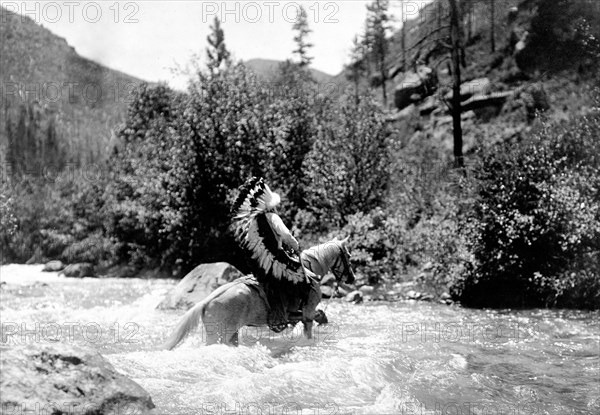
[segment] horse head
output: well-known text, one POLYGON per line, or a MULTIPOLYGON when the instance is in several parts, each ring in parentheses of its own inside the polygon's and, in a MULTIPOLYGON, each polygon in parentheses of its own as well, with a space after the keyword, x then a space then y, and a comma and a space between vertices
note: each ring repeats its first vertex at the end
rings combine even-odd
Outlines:
POLYGON ((339 250, 339 255, 332 265, 331 270, 337 280, 350 284, 355 281, 355 277, 354 273, 350 264, 350 255, 347 246, 348 237, 344 238, 346 239, 341 240, 335 239, 334 241, 339 250))

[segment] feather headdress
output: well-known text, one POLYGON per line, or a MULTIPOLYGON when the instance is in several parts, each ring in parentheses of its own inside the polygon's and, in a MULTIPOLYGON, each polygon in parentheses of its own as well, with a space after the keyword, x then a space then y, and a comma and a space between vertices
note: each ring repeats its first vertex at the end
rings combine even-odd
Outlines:
POLYGON ((283 249, 275 231, 272 227, 272 223, 267 216, 270 210, 279 204, 281 200, 278 194, 271 190, 262 178, 253 177, 244 184, 234 205, 232 228, 237 242, 250 253, 251 257, 267 278, 271 276, 280 281, 286 280, 295 283, 304 281, 305 275, 299 258, 289 254, 283 249))

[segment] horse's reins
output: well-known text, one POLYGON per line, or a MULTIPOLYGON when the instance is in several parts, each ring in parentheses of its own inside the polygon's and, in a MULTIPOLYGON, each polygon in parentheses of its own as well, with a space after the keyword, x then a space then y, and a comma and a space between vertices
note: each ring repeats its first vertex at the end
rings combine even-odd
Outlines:
POLYGON ((336 286, 332 295, 326 302, 323 310, 322 310, 324 314, 328 306, 331 301, 331 299, 335 297, 335 295, 339 292, 339 288, 340 287, 336 286))
MULTIPOLYGON (((324 314, 326 310, 331 301, 332 297, 333 299, 339 291, 339 281, 337 281, 337 275, 336 277, 336 282, 338 282, 333 292, 331 297, 325 302, 325 306, 323 310, 322 310, 324 314)), ((345 254, 341 248, 340 248, 343 265, 347 268, 345 269, 350 269, 350 266, 345 254)), ((307 279, 308 279, 304 265, 302 263, 301 256, 299 256, 303 271, 306 278, 307 279)), ((314 272, 310 267, 308 268, 313 272, 314 272)), ((329 269, 333 270, 333 266, 329 269)), ((336 260, 336 261, 339 260, 339 256, 336 260)), ((309 263, 310 265, 310 260, 309 263)))
MULTIPOLYGON (((323 310, 324 314, 332 298, 334 298, 339 291, 339 281, 336 281, 337 283, 335 288, 332 294, 332 295, 327 301, 323 310)), ((341 254, 343 264, 349 269, 349 265, 346 259, 346 256, 344 252, 340 249, 342 256, 341 254)), ((332 265, 331 270, 333 270, 333 266, 332 265)), ((337 276, 336 275, 336 280, 337 280, 337 276)))

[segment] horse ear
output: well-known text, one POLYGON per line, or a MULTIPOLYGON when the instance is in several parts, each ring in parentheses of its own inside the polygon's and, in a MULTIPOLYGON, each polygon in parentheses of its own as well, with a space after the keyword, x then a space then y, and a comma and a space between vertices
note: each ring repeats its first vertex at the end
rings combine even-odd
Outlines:
POLYGON ((347 236, 347 237, 339 241, 342 243, 342 245, 346 245, 349 239, 349 236, 347 236))

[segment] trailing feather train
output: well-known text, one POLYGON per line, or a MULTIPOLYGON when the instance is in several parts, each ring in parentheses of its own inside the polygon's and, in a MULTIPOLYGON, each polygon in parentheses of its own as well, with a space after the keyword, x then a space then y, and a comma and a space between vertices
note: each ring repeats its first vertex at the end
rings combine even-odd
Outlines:
POLYGON ((237 242, 247 251, 252 272, 264 290, 270 305, 268 323, 272 330, 281 331, 288 325, 290 313, 296 313, 308 300, 312 285, 301 262, 299 244, 278 215, 276 209, 281 200, 280 196, 271 190, 262 178, 252 177, 242 187, 233 208, 232 228, 237 242))

